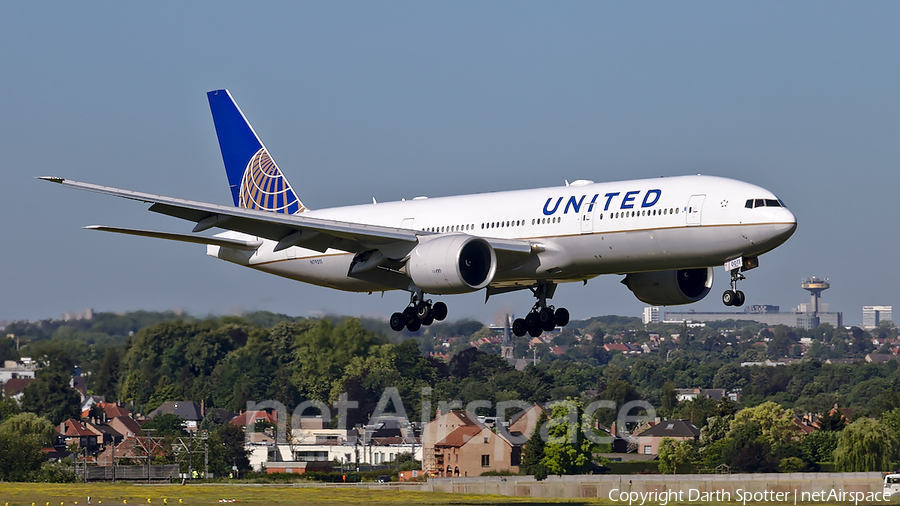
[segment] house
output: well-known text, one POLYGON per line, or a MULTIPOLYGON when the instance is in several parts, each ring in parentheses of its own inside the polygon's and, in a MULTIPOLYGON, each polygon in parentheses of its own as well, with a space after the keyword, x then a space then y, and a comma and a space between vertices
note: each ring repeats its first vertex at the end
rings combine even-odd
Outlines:
POLYGON ((123 439, 118 445, 110 444, 97 456, 96 461, 99 466, 111 466, 117 464, 121 465, 126 464, 135 464, 146 463, 148 448, 153 456, 158 456, 165 455, 165 450, 158 438, 136 437, 123 439))
POLYGON ((137 437, 143 433, 140 426, 134 419, 129 416, 118 416, 107 420, 107 423, 110 428, 114 430, 125 438, 137 437))
POLYGON ((608 343, 603 346, 603 349, 608 352, 618 351, 624 354, 630 353, 631 349, 627 345, 620 343, 608 343))
POLYGON ((131 412, 130 411, 116 403, 96 401, 97 396, 89 396, 88 399, 94 399, 94 402, 86 401, 87 407, 82 406, 82 418, 91 418, 91 408, 94 408, 95 415, 99 409, 100 416, 98 421, 104 422, 120 416, 131 417, 131 412))
POLYGON ((97 451, 99 447, 98 442, 99 431, 93 430, 89 428, 86 422, 70 419, 61 423, 57 430, 60 435, 65 439, 66 446, 76 444, 80 450, 85 450, 89 453, 93 453, 97 451))
POLYGON ((514 444, 508 439, 477 420, 472 414, 461 410, 453 410, 445 414, 440 414, 432 421, 427 424, 423 432, 423 457, 427 461, 422 463, 427 473, 434 476, 478 476, 487 471, 509 471, 516 474, 521 464, 521 445, 514 444))
POLYGON ((636 436, 638 441, 638 451, 643 454, 658 454, 659 445, 662 440, 667 437, 677 441, 697 441, 700 435, 700 429, 688 420, 676 419, 672 420, 664 420, 648 428, 636 436))
POLYGON ((540 405, 536 404, 518 413, 510 418, 510 423, 508 429, 509 433, 515 436, 521 436, 526 440, 530 438, 537 427, 537 423, 543 410, 540 405))
POLYGON ((20 378, 12 378, 8 380, 3 384, 4 394, 6 397, 15 399, 20 402, 22 397, 24 388, 28 385, 35 381, 35 378, 20 378))
POLYGON ((893 354, 869 354, 865 356, 865 361, 870 363, 879 364, 898 360, 897 356, 893 354))
POLYGON ((197 430, 203 417, 200 409, 193 401, 167 401, 151 412, 146 418, 150 420, 162 414, 173 414, 181 418, 185 421, 184 429, 191 432, 197 430))
POLYGON ((276 426, 277 422, 277 411, 254 410, 241 413, 231 419, 228 423, 239 426, 244 427, 246 436, 249 443, 260 444, 270 444, 275 441, 274 437, 275 433, 271 428, 276 426))
POLYGON ((716 401, 720 400, 726 396, 726 389, 712 389, 690 388, 688 389, 675 389, 678 402, 692 401, 698 398, 708 398, 716 401))
POLYGON ((255 410, 251 411, 244 411, 227 422, 229 423, 243 427, 254 426, 260 423, 273 426, 277 424, 277 411, 275 410, 268 411, 262 410, 255 410))

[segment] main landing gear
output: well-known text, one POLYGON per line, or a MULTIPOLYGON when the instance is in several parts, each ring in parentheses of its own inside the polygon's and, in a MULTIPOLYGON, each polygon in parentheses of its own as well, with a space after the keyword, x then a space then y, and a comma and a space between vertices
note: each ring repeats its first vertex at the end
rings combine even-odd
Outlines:
POLYGON ((745 294, 741 291, 737 289, 737 282, 747 278, 743 275, 742 275, 739 268, 731 270, 731 289, 725 291, 722 296, 723 305, 739 307, 743 305, 745 301, 745 294))
POLYGON ((556 309, 552 306, 547 306, 547 299, 552 298, 556 285, 552 283, 540 283, 531 289, 538 300, 525 318, 518 318, 513 323, 512 332, 519 337, 523 337, 526 333, 533 337, 539 337, 543 331, 552 331, 556 326, 563 327, 569 323, 569 313, 567 309, 563 308, 556 309))
POLYGON ((410 305, 402 312, 393 313, 390 319, 390 325, 393 331, 401 331, 405 327, 411 332, 416 332, 423 326, 430 326, 435 320, 441 321, 446 318, 448 310, 446 304, 440 301, 433 304, 431 300, 424 300, 423 294, 414 292, 411 296, 410 305))

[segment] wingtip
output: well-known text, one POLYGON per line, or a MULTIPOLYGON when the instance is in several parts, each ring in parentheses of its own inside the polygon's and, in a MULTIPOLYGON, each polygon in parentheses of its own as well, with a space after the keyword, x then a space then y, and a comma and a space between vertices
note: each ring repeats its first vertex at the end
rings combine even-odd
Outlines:
POLYGON ((49 181, 61 184, 65 181, 65 179, 60 177, 50 176, 38 176, 37 179, 49 181))

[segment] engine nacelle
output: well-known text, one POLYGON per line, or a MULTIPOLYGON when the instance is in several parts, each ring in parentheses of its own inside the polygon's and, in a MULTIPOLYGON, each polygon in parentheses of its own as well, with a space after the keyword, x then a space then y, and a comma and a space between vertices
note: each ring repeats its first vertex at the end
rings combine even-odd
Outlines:
POLYGON ((408 274, 417 287, 428 293, 437 294, 448 294, 469 293, 485 287, 491 282, 496 271, 496 254, 490 244, 483 239, 463 234, 441 236, 421 243, 411 252, 406 268, 408 274))
POLYGON ((627 274, 622 281, 634 294, 640 300, 648 304, 663 306, 685 304, 696 302, 702 299, 710 292, 713 282, 713 268, 698 268, 692 269, 646 272, 627 274))

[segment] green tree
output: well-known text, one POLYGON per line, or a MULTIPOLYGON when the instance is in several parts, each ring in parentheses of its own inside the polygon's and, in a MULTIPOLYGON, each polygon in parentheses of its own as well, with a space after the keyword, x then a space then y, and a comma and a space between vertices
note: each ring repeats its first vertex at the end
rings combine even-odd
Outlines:
POLYGON ((54 441, 56 432, 55 427, 48 419, 39 416, 33 413, 26 412, 13 416, 0 423, 0 435, 20 439, 30 439, 40 445, 40 447, 51 446, 54 441))
POLYGON ((171 413, 157 415, 151 420, 142 424, 142 429, 146 430, 148 429, 153 430, 152 435, 165 437, 168 436, 181 436, 185 434, 184 427, 184 420, 180 417, 171 413))
POLYGON ((796 427, 793 422, 794 415, 792 410, 783 409, 776 403, 769 401, 757 406, 740 410, 735 414, 731 424, 731 431, 735 430, 743 424, 754 423, 758 425, 761 438, 775 450, 780 446, 784 447, 799 442, 799 435, 796 427))
POLYGON ((658 448, 659 470, 664 474, 676 474, 678 466, 683 466, 691 464, 697 460, 698 456, 696 449, 693 444, 687 441, 676 441, 671 438, 666 437, 661 440, 658 448))
POLYGON ((815 464, 819 462, 832 462, 834 457, 834 451, 837 445, 839 433, 832 431, 826 431, 818 430, 803 437, 800 445, 804 460, 810 464, 815 464))
POLYGON ((545 453, 545 442, 540 430, 548 420, 546 413, 542 410, 533 432, 528 440, 525 444, 522 453, 522 470, 528 475, 533 475, 536 480, 540 481, 546 478, 548 474, 546 469, 542 463, 545 453))
POLYGON ((0 422, 7 420, 7 419, 16 415, 20 412, 18 404, 14 398, 3 395, 0 398, 0 422))
POLYGON ((52 443, 54 432, 54 426, 46 419, 31 413, 23 413, 7 419, 0 424, 0 481, 26 481, 31 479, 33 474, 39 471, 45 460, 41 448, 52 443))
POLYGON ((226 423, 210 435, 209 443, 211 447, 216 447, 218 451, 214 453, 210 451, 210 468, 220 476, 227 476, 232 473, 233 467, 237 467, 239 473, 251 470, 247 452, 244 445, 245 437, 244 429, 234 424, 226 423))
MULTIPOLYGON (((541 460, 541 464, 546 468, 548 474, 564 475, 586 473, 592 466, 592 443, 585 438, 579 423, 583 414, 583 408, 580 402, 570 399, 553 404, 550 419, 545 425, 547 439, 544 449, 544 456, 541 460)), ((545 435, 545 429, 541 428, 541 434, 545 435)))
POLYGON ((891 462, 898 454, 898 444, 896 435, 881 422, 868 418, 860 418, 846 427, 840 434, 834 454, 834 461, 838 470, 845 472, 887 471, 892 470, 891 462))
POLYGON ((120 362, 119 355, 115 348, 109 346, 104 354, 104 357, 99 369, 96 374, 92 376, 92 386, 93 390, 96 394, 104 397, 106 401, 112 401, 116 400, 116 388, 119 378, 119 370, 120 362))
POLYGON ((119 398, 124 401, 132 404, 136 408, 143 405, 149 398, 150 393, 149 391, 150 387, 145 375, 141 370, 132 370, 124 379, 119 398))
POLYGON ((168 377, 162 377, 156 389, 144 406, 147 411, 153 411, 165 402, 170 401, 177 401, 185 399, 182 390, 181 386, 171 382, 168 377))
POLYGON ((63 374, 58 367, 50 367, 44 366, 36 374, 36 380, 23 389, 22 409, 45 417, 56 425, 70 418, 80 418, 80 394, 68 385, 72 374, 63 374))
POLYGON ((818 424, 821 431, 833 431, 835 432, 843 430, 848 423, 848 421, 839 410, 833 409, 828 413, 818 418, 818 424))
POLYGON ((663 383, 661 401, 661 410, 663 415, 668 415, 673 412, 678 402, 677 398, 677 394, 674 383, 670 381, 663 383))

